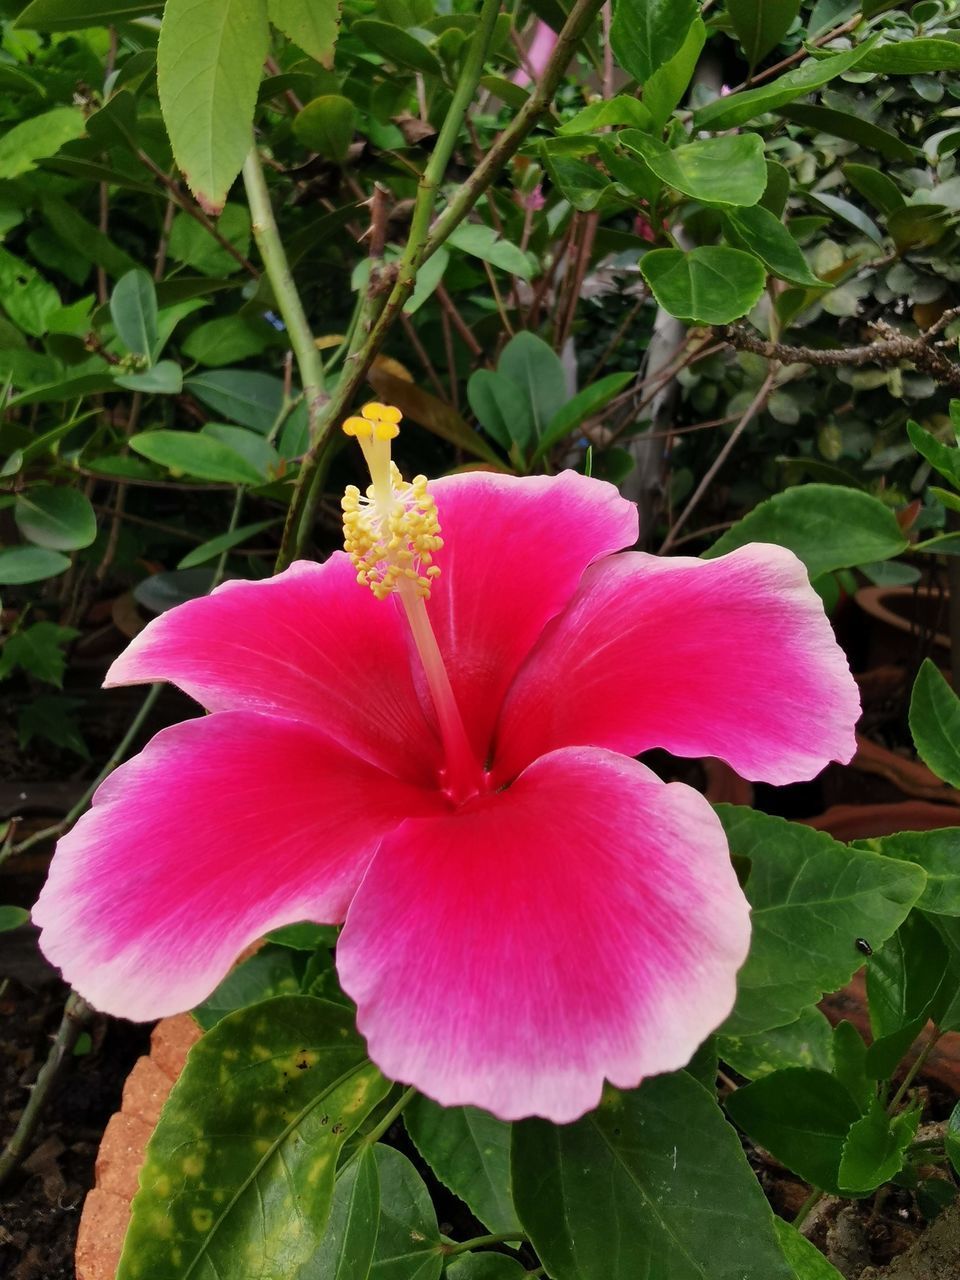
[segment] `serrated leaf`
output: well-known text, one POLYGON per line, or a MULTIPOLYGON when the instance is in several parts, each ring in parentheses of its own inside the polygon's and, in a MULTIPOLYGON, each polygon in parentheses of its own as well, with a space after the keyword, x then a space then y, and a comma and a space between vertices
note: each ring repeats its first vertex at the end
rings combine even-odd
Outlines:
POLYGON ((813 1244, 789 1223, 780 1218, 774 1218, 774 1226, 779 1242, 787 1261, 793 1270, 796 1280, 843 1280, 842 1276, 813 1244))
POLYGON ((767 542, 790 548, 805 564, 812 579, 839 569, 887 559, 904 551, 909 545, 892 511, 871 495, 843 486, 813 483, 793 486, 761 503, 723 535, 703 554, 706 559, 716 558, 750 542, 767 542))
POLYGON ((892 1117, 888 1116, 880 1101, 875 1099, 866 1115, 852 1126, 844 1143, 838 1181, 844 1192, 858 1194, 870 1192, 896 1176, 903 1166, 907 1148, 914 1139, 920 1118, 920 1110, 915 1110, 892 1117))
POLYGON ((391 1087, 367 1059, 350 1010, 305 996, 282 996, 226 1016, 194 1046, 150 1139, 116 1280, 136 1280, 150 1274, 170 1280, 300 1274, 321 1245, 332 1198, 337 1157, 344 1142, 391 1087))
POLYGON ((442 1107, 419 1095, 405 1109, 404 1122, 417 1149, 441 1181, 463 1200, 478 1219, 492 1232, 519 1231, 519 1222, 512 1200, 510 1166, 511 1126, 486 1112, 472 1107, 442 1107))
POLYGON ((266 0, 166 0, 158 49, 158 83, 161 108, 177 164, 202 207, 209 213, 219 212, 253 142, 252 123, 263 63, 270 45, 266 0))
POLYGON ((300 48, 326 68, 331 68, 341 15, 341 0, 268 0, 269 20, 300 48))
POLYGON ((671 1280, 714 1280, 723 1275, 742 1280, 793 1280, 775 1237, 771 1213, 733 1130, 727 1125, 711 1094, 684 1072, 654 1078, 627 1094, 608 1089, 599 1108, 576 1123, 558 1126, 534 1119, 514 1125, 513 1172, 517 1208, 522 1222, 553 1280, 635 1280, 641 1276, 669 1276, 671 1280))
POLYGON ((927 878, 923 894, 916 905, 924 911, 943 916, 960 916, 960 826, 928 831, 905 832, 881 838, 858 842, 857 845, 888 857, 914 863, 923 869, 927 878))
POLYGON ((748 959, 738 975, 738 998, 733 1012, 721 1028, 724 1035, 750 1035, 790 1023, 828 991, 835 991, 848 982, 863 960, 856 941, 863 936, 876 949, 897 930, 922 892, 925 879, 922 869, 839 844, 824 833, 744 808, 719 804, 716 809, 726 831, 732 853, 751 862, 744 890, 751 905, 753 934, 748 959))
POLYGON ((921 666, 912 693, 909 715, 910 727, 918 753, 931 770, 953 787, 960 787, 960 699, 930 658, 926 658, 921 666))

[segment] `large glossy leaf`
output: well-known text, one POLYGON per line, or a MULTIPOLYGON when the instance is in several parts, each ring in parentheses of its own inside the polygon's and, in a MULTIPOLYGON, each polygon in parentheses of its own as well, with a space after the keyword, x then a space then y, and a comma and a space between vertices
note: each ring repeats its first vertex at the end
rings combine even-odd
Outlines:
POLYGON ((727 0, 727 11, 750 67, 755 67, 759 61, 779 43, 791 26, 799 13, 800 0, 727 0))
POLYGON ((341 0, 268 0, 269 20, 303 50, 327 68, 332 67, 334 50, 341 15, 341 0))
POLYGON ((751 862, 744 890, 751 905, 753 934, 749 956, 739 975, 736 1007, 722 1028, 725 1035, 748 1035, 792 1023, 824 994, 845 984, 864 960, 856 941, 863 937, 876 949, 895 932, 923 891, 925 876, 920 868, 839 844, 826 834, 745 808, 721 805, 716 808, 727 833, 732 853, 751 862))
POLYGON ((553 1280, 636 1280, 639 1276, 668 1277, 672 1280, 719 1280, 720 1276, 748 1280, 793 1280, 774 1236, 772 1216, 733 1130, 726 1124, 711 1094, 684 1072, 648 1080, 640 1089, 625 1094, 609 1089, 598 1109, 572 1125, 557 1126, 534 1119, 514 1125, 513 1163, 516 1200, 520 1219, 553 1280))
POLYGON ((937 775, 954 787, 960 787, 960 699, 931 659, 926 657, 918 674, 912 693, 909 716, 910 729, 918 752, 923 760, 937 775))
POLYGON ((750 1137, 803 1179, 826 1191, 839 1192, 838 1177, 844 1142, 850 1129, 860 1118, 859 1108, 844 1086, 833 1075, 815 1069, 791 1068, 767 1076, 735 1091, 726 1100, 727 1113, 750 1137))
POLYGON ((291 1276, 303 1274, 321 1244, 331 1202, 337 1157, 344 1142, 390 1087, 367 1059, 350 1010, 308 997, 290 996, 271 1000, 227 1016, 194 1046, 149 1145, 116 1280, 138 1280, 146 1275, 178 1280, 247 1280, 251 1275, 291 1276))
POLYGON ((832 55, 821 60, 811 59, 768 84, 717 99, 698 110, 693 118, 697 129, 725 130, 741 125, 767 112, 773 111, 824 86, 837 76, 851 69, 861 62, 872 47, 873 41, 866 41, 853 49, 832 55))
POLYGON ((45 32, 77 30, 93 26, 106 26, 115 22, 157 12, 161 7, 163 0, 33 0, 19 14, 14 25, 25 29, 45 32))
POLYGON ((444 1108, 419 1095, 404 1111, 404 1122, 417 1148, 439 1179, 462 1199, 491 1232, 518 1231, 519 1225, 512 1198, 510 1166, 511 1126, 486 1112, 472 1107, 444 1108))
POLYGON ((378 1231, 380 1215, 380 1193, 378 1163, 374 1148, 365 1145, 356 1157, 344 1164, 338 1172, 328 1222, 319 1248, 308 1267, 301 1274, 301 1280, 366 1280, 370 1273, 378 1231))
POLYGON ((242 485, 247 484, 257 485, 263 483, 263 478, 257 469, 245 458, 227 445, 207 435, 193 432, 158 430, 135 435, 130 440, 130 447, 143 456, 177 473, 208 481, 242 485))
POLYGON ((795 1022, 751 1036, 723 1036, 719 1038, 718 1049, 720 1058, 749 1080, 754 1080, 789 1067, 813 1067, 828 1071, 832 1068, 832 1029, 825 1016, 815 1007, 804 1011, 795 1022))
POLYGON ((157 343, 157 320, 158 312, 155 286, 153 280, 145 270, 138 268, 124 275, 115 286, 110 301, 111 316, 118 336, 131 353, 151 358, 157 343))
POLYGON ((621 66, 635 79, 642 84, 660 67, 679 51, 698 12, 696 0, 616 0, 610 37, 614 55, 621 66))
POLYGON ((504 348, 497 365, 497 374, 510 380, 521 390, 529 407, 529 415, 535 435, 538 439, 547 426, 568 400, 565 370, 559 357, 543 339, 527 330, 522 330, 511 339, 504 348))
POLYGON ((211 994, 193 1010, 193 1017, 204 1030, 209 1030, 229 1014, 276 996, 299 994, 301 989, 295 956, 292 951, 282 946, 264 945, 253 955, 235 966, 211 994))
POLYGON ((653 250, 641 258, 641 271, 660 306, 672 316, 710 324, 725 324, 746 315, 761 297, 766 281, 766 270, 760 260, 751 254, 723 246, 705 246, 686 252, 676 249, 653 250))
POLYGON ((629 128, 620 134, 621 143, 641 156, 652 171, 667 185, 705 204, 735 207, 755 205, 764 193, 768 178, 762 139, 757 134, 749 133, 696 140, 671 149, 659 140, 629 128))
POLYGON ((443 1264, 442 1245, 434 1207, 424 1182, 411 1162, 399 1151, 378 1143, 374 1148, 380 1187, 380 1219, 370 1276, 372 1280, 438 1280, 443 1264))
POLYGON ((55 551, 70 551, 88 546, 96 539, 97 529, 96 516, 90 501, 80 490, 61 486, 43 486, 23 491, 17 496, 14 513, 17 526, 24 537, 38 546, 55 551))
POLYGON ((64 144, 83 135, 85 128, 84 116, 79 109, 72 107, 59 107, 28 119, 5 131, 0 139, 0 179, 12 179, 36 169, 36 161, 55 155, 64 144))
POLYGON ((723 535, 703 556, 708 559, 716 558, 750 542, 767 542, 790 548, 805 564, 812 579, 838 569, 889 559, 904 551, 908 544, 892 511, 871 495, 843 486, 813 483, 792 487, 761 503, 723 535))
POLYGON ((866 848, 888 857, 914 863, 924 869, 927 878, 924 891, 917 905, 926 912, 946 916, 960 916, 960 826, 928 831, 906 832, 881 838, 858 842, 858 847, 866 848))
POLYGON ((219 212, 251 146, 253 117, 262 66, 270 42, 266 0, 166 0, 158 52, 158 83, 162 112, 176 160, 199 202, 209 212, 219 212))

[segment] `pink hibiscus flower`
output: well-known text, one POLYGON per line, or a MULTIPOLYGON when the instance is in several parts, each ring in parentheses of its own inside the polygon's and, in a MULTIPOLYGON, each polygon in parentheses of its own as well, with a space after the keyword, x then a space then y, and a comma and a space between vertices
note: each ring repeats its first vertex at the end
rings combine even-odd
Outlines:
POLYGON ((850 759, 859 707, 855 685, 800 561, 781 547, 755 544, 713 561, 619 552, 637 539, 637 511, 611 485, 572 473, 524 479, 478 472, 404 485, 388 458, 397 412, 371 405, 346 428, 359 436, 375 479, 366 498, 347 490, 347 548, 320 564, 301 562, 267 582, 233 582, 155 618, 112 667, 107 685, 172 680, 212 714, 164 730, 102 785, 91 810, 60 843, 35 914, 46 954, 95 1007, 143 1020, 189 1008, 210 994, 243 948, 272 928, 300 920, 344 924, 335 961, 375 1063, 445 1105, 475 1104, 509 1120, 532 1114, 568 1122, 597 1104, 604 1079, 627 1089, 649 1075, 681 1068, 733 1006, 736 974, 748 951, 749 915, 718 820, 703 796, 684 784, 665 784, 632 756, 657 745, 681 756, 719 755, 746 777, 777 784, 812 777, 830 760, 850 759))

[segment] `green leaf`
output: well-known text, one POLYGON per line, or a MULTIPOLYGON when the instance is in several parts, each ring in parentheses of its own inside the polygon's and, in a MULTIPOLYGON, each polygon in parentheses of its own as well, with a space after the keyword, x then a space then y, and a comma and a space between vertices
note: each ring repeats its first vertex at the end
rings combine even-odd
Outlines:
POLYGON ((89 500, 80 490, 63 487, 44 486, 24 491, 17 495, 14 514, 17 525, 22 535, 35 545, 54 551, 68 551, 88 546, 95 540, 97 532, 96 515, 89 500))
POLYGON ((242 315, 231 315, 219 317, 199 325, 191 331, 182 345, 183 355, 208 367, 223 367, 259 354, 274 340, 275 332, 268 323, 255 318, 249 319, 242 315))
POLYGON ((522 1263, 504 1254, 489 1252, 482 1253, 468 1253, 455 1257, 447 1268, 445 1273, 448 1280, 525 1280, 529 1273, 522 1263))
POLYGON ((240 527, 209 540, 186 554, 177 565, 177 569, 189 569, 209 562, 268 528, 273 527, 278 521, 266 520, 240 527))
POLYGON ((107 26, 115 22, 155 13, 160 6, 161 0, 33 0, 19 14, 13 25, 22 29, 45 32, 78 30, 95 26, 107 26))
POLYGON ((653 121, 649 108, 635 98, 623 93, 612 98, 590 103, 557 129, 558 136, 576 135, 594 132, 610 126, 629 125, 642 130, 653 130, 653 121))
MULTIPOLYGON (((212 236, 207 228, 185 213, 180 213, 174 218, 168 245, 170 256, 177 261, 191 266, 204 275, 217 279, 217 283, 195 282, 194 292, 231 287, 218 278, 237 273, 243 269, 241 264, 212 236)), ((245 206, 235 203, 227 203, 216 222, 216 231, 243 256, 248 255, 251 245, 251 226, 249 213, 245 206)), ((167 296, 166 302, 174 301, 167 296)))
POLYGON ((247 959, 236 965, 211 994, 192 1011, 194 1018, 203 1030, 207 1031, 229 1014, 252 1006, 274 997, 299 994, 301 986, 293 951, 280 946, 265 945, 247 959))
POLYGON ((332 67, 341 14, 341 0, 268 0, 268 10, 270 21, 300 48, 327 69, 332 67))
POLYGON ((932 660, 927 657, 921 666, 912 693, 909 715, 910 728, 919 755, 932 771, 953 787, 960 787, 960 700, 932 660))
POLYGON ((0 933, 11 931, 30 921, 30 912, 18 906, 0 906, 0 933))
POLYGON ((433 77, 442 77, 442 65, 434 53, 414 35, 391 23, 378 20, 365 18, 352 23, 350 31, 363 45, 378 53, 390 63, 399 67, 407 67, 433 77))
POLYGON ((73 627, 62 627, 52 621, 42 621, 18 630, 8 636, 0 651, 0 680, 18 667, 40 680, 61 687, 66 667, 65 646, 82 634, 73 627))
POLYGON ((676 249, 655 250, 645 254, 640 263, 640 269, 660 306, 671 315, 701 323, 725 324, 741 317, 751 310, 762 294, 766 283, 766 272, 762 263, 751 254, 722 246, 704 246, 685 253, 676 249))
POLYGON ((641 1276, 688 1280, 717 1280, 722 1275, 744 1280, 792 1280, 774 1235, 772 1215, 733 1130, 725 1122, 712 1094, 683 1072, 647 1080, 640 1089, 625 1094, 608 1089, 599 1108, 576 1123, 558 1126, 534 1119, 514 1125, 513 1174, 518 1215, 553 1280, 635 1280, 641 1276))
POLYGON ((783 1254, 793 1271, 796 1280, 843 1280, 842 1276, 814 1245, 808 1240, 794 1227, 780 1218, 774 1217, 774 1226, 783 1254))
POLYGON ((662 130, 674 109, 680 104, 690 84, 706 40, 706 29, 702 20, 698 17, 693 21, 679 50, 669 59, 656 69, 643 83, 643 102, 652 114, 652 130, 662 130))
POLYGON ((957 1103, 948 1119, 945 1135, 945 1146, 946 1152, 955 1171, 960 1173, 960 1103, 957 1103))
POLYGON ((832 1034, 829 1022, 817 1008, 805 1009, 795 1022, 753 1036, 721 1036, 718 1047, 720 1058, 748 1079, 753 1080, 789 1067, 812 1067, 829 1071, 832 1065, 832 1034))
POLYGON ((874 1079, 884 1079, 892 1075, 902 1057, 922 1030, 930 1016, 943 981, 949 957, 946 945, 933 925, 915 911, 901 926, 896 935, 874 952, 867 962, 867 989, 873 1042, 866 1055, 865 1070, 874 1079))
POLYGON ((372 1280, 438 1280, 443 1264, 442 1245, 433 1204, 423 1180, 409 1160, 397 1150, 379 1143, 373 1148, 380 1182, 380 1219, 370 1276, 372 1280))
POLYGON ((835 1028, 833 1034, 833 1073, 854 1099, 861 1111, 865 1113, 877 1096, 876 1082, 868 1077, 866 1068, 867 1046, 856 1027, 844 1019, 835 1028))
MULTIPOLYGON (((367 377, 381 400, 394 405, 408 418, 473 456, 481 458, 492 467, 502 469, 503 463, 484 437, 465 421, 455 409, 415 384, 394 376, 376 365, 367 377)), ((504 448, 509 448, 509 441, 504 448)))
POLYGON ((640 84, 645 83, 652 74, 680 50, 698 13, 696 0, 616 0, 610 38, 614 55, 621 67, 640 84))
POLYGON ((907 832, 857 843, 857 847, 866 848, 885 856, 921 866, 927 877, 925 889, 916 906, 927 912, 947 916, 960 916, 960 827, 927 831, 907 832))
POLYGON ((61 301, 56 289, 29 264, 0 246, 0 303, 7 314, 27 335, 41 337, 47 334, 50 317, 61 308, 61 301))
POLYGON ((231 448, 209 436, 193 432, 157 430, 134 435, 129 442, 132 449, 150 460, 168 468, 175 474, 181 474, 204 480, 240 485, 258 485, 263 483, 263 477, 247 460, 231 448))
POLYGON ((838 1178, 839 1186, 847 1193, 862 1194, 872 1191, 895 1176, 902 1169, 908 1147, 915 1137, 920 1118, 920 1111, 916 1110, 889 1117, 879 1100, 875 1098, 867 1115, 853 1124, 844 1143, 838 1178))
POLYGON ((18 715, 18 734, 21 747, 26 748, 36 737, 73 752, 85 760, 90 760, 90 754, 76 721, 76 711, 82 704, 80 700, 56 695, 35 697, 21 709, 18 715))
POLYGON ((812 130, 856 143, 889 159, 911 162, 916 160, 917 150, 906 143, 897 135, 853 113, 836 110, 819 105, 793 104, 779 110, 778 114, 787 120, 812 130))
POLYGON ((85 130, 85 120, 81 111, 74 107, 60 107, 25 120, 6 131, 0 139, 0 179, 12 179, 36 169, 38 161, 55 155, 64 144, 82 136, 85 130))
POLYGON ((848 201, 825 192, 810 191, 808 195, 809 199, 861 232, 879 247, 883 247, 883 235, 872 219, 855 205, 848 201))
POLYGON ((23 585, 46 580, 65 572, 70 566, 70 559, 60 553, 35 547, 14 547, 0 549, 0 585, 23 585))
POLYGON ((763 1147, 795 1173, 818 1188, 837 1194, 840 1190, 838 1177, 844 1142, 850 1129, 860 1118, 859 1108, 841 1083, 830 1074, 814 1069, 790 1068, 772 1074, 735 1091, 726 1100, 727 1112, 739 1127, 756 1143, 763 1147))
POLYGON ((821 288, 828 287, 811 270, 796 241, 778 217, 762 206, 758 205, 750 208, 732 210, 724 214, 725 236, 734 247, 744 250, 760 258, 770 272, 780 278, 808 288, 821 288))
POLYGON ((738 1002, 722 1029, 724 1035, 749 1035, 791 1023, 828 991, 835 991, 848 982, 863 960, 855 942, 864 936, 876 949, 897 930, 922 892, 925 876, 920 868, 842 845, 821 832, 740 807, 717 805, 733 854, 751 863, 744 890, 752 909, 753 935, 748 959, 738 975, 738 1002))
POLYGON ((419 1094, 404 1110, 404 1123, 416 1147, 438 1178, 467 1204, 473 1214, 493 1233, 519 1231, 519 1221, 513 1204, 510 1167, 511 1126, 486 1112, 472 1107, 442 1107, 419 1094))
POLYGON ((493 228, 480 223, 461 223, 448 238, 448 244, 525 280, 529 280, 533 273, 533 267, 527 256, 515 245, 499 236, 493 228))
POLYGON ((804 562, 812 579, 839 569, 890 558, 904 551, 908 545, 892 511, 871 495, 842 486, 813 483, 791 487, 758 505, 719 539, 703 556, 707 559, 716 558, 751 542, 766 542, 788 547, 804 562))
POLYGON ((960 69, 960 45, 952 40, 928 37, 911 36, 910 39, 878 45, 870 50, 860 63, 860 71, 898 75, 912 75, 933 73, 960 69))
POLYGON ((467 386, 467 396, 470 408, 489 435, 508 453, 514 441, 523 451, 535 440, 535 434, 529 401, 522 388, 500 373, 482 369, 472 373, 467 386))
POLYGON ((347 158, 358 122, 358 112, 352 101, 342 95, 328 94, 313 99, 305 105, 295 118, 293 126, 294 134, 303 146, 338 164, 342 164, 347 158))
POLYGON ((273 376, 259 372, 235 369, 222 369, 195 375, 185 381, 184 387, 215 412, 230 421, 266 434, 273 428, 283 408, 284 396, 283 382, 273 376))
POLYGON ((41 209, 45 219, 61 241, 93 262, 104 268, 109 275, 119 279, 126 272, 136 269, 137 264, 131 256, 114 244, 112 240, 86 219, 66 200, 47 193, 41 200, 41 209))
POLYGON ((757 204, 764 192, 768 180, 763 141, 757 134, 748 133, 697 140, 671 148, 658 140, 636 130, 624 130, 620 135, 621 144, 639 154, 655 175, 667 185, 707 205, 741 207, 757 204))
POLYGON ((799 67, 788 72, 771 83, 717 99, 696 111, 694 115, 694 129, 725 130, 739 126, 758 116, 777 109, 824 86, 837 76, 851 69, 863 60, 873 46, 875 38, 863 43, 852 49, 821 59, 808 59, 799 67))
POLYGON ((370 1273, 378 1231, 380 1213, 380 1194, 378 1165, 374 1147, 364 1146, 356 1158, 342 1166, 337 1175, 328 1223, 321 1243, 308 1268, 309 1280, 366 1280, 370 1273))
POLYGON ((150 1141, 116 1280, 134 1280, 147 1274, 180 1280, 189 1276, 292 1276, 304 1273, 322 1241, 331 1202, 337 1157, 344 1142, 390 1087, 367 1059, 350 1010, 305 996, 283 996, 226 1016, 193 1047, 150 1141))
POLYGON ((157 321, 158 312, 155 286, 151 276, 140 267, 121 277, 114 288, 110 301, 110 312, 118 336, 130 352, 151 359, 158 338, 157 321))
POLYGON ((536 461, 568 436, 590 417, 598 413, 626 387, 636 376, 633 371, 622 371, 617 373, 609 374, 581 390, 556 412, 547 425, 532 460, 536 461))
POLYGON ((138 372, 114 375, 115 385, 131 390, 149 394, 179 395, 183 388, 182 368, 173 360, 162 360, 151 368, 138 372))
POLYGON ((202 207, 209 213, 219 212, 251 146, 253 117, 262 66, 270 45, 266 0, 166 0, 158 49, 158 81, 161 109, 175 158, 202 207))
POLYGON ((260 434, 249 429, 221 423, 207 423, 202 428, 202 434, 213 438, 228 446, 245 459, 255 468, 262 480, 266 480, 277 474, 280 468, 280 456, 271 442, 260 434))
POLYGON ((856 164, 848 164, 843 167, 843 172, 852 186, 882 214, 886 216, 905 206, 905 200, 896 184, 881 170, 873 166, 856 164))
POLYGON ((549 423, 567 402, 565 371, 561 359, 544 340, 529 330, 521 330, 505 346, 498 361, 497 375, 506 377, 522 390, 529 407, 529 414, 536 437, 540 438, 549 423))
POLYGON ((328 948, 334 946, 339 932, 337 926, 318 925, 308 921, 304 921, 288 925, 270 931, 266 936, 267 940, 293 950, 313 952, 320 948, 328 948))
POLYGON ((799 14, 800 0, 727 0, 727 11, 751 70, 782 40, 799 14))

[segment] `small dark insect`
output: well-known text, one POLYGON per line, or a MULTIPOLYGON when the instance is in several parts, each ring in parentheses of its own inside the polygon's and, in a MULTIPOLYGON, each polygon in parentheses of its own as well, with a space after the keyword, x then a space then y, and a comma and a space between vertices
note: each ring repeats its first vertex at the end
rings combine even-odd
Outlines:
POLYGON ((855 945, 858 951, 859 951, 866 956, 871 956, 873 953, 873 948, 867 940, 863 938, 857 938, 855 941, 855 945))

